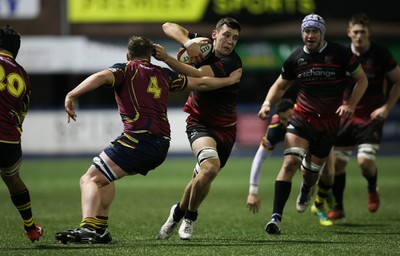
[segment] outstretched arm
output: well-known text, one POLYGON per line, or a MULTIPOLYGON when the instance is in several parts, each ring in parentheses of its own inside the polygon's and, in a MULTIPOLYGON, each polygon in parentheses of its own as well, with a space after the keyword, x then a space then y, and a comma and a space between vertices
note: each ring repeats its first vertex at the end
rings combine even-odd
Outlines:
POLYGON ((218 78, 214 77, 199 77, 201 78, 188 77, 188 84, 187 88, 191 90, 199 91, 214 90, 224 87, 232 85, 239 82, 242 74, 242 69, 240 68, 231 73, 229 77, 218 78))
POLYGON ((68 115, 68 124, 71 118, 75 121, 77 116, 75 112, 75 100, 80 96, 86 94, 86 93, 95 89, 104 84, 113 84, 113 76, 110 71, 104 70, 91 75, 87 78, 67 94, 65 100, 65 108, 68 115))

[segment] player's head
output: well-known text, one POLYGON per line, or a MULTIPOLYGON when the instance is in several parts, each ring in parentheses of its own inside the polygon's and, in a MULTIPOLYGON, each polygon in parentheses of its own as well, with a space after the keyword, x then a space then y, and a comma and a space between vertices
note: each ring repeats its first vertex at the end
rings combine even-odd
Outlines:
POLYGON ((283 98, 277 103, 275 107, 276 109, 276 113, 279 117, 280 122, 286 125, 287 125, 290 118, 291 117, 294 105, 293 101, 292 100, 287 98, 283 98))
POLYGON ((370 33, 370 20, 367 15, 363 13, 359 13, 354 15, 350 18, 347 30, 347 34, 356 50, 361 52, 368 48, 370 43, 369 41, 370 33))
POLYGON ((306 16, 305 17, 302 22, 301 27, 301 33, 303 34, 306 29, 310 28, 314 28, 319 30, 321 34, 321 40, 323 40, 325 35, 325 23, 324 19, 320 16, 316 14, 310 14, 306 16))
POLYGON ((228 55, 233 51, 237 43, 241 29, 241 25, 235 18, 226 17, 221 19, 217 22, 216 26, 212 33, 212 37, 214 41, 213 45, 216 57, 220 57, 228 55))
POLYGON ((237 30, 238 30, 239 33, 241 30, 241 26, 239 22, 236 19, 228 17, 227 17, 220 19, 217 23, 215 29, 218 30, 225 25, 230 28, 237 30))
POLYGON ((129 60, 133 59, 137 59, 144 58, 149 60, 151 57, 152 51, 153 53, 154 46, 152 41, 144 37, 138 36, 133 36, 129 39, 128 46, 128 58, 129 60))
POLYGON ((21 38, 19 34, 13 29, 8 25, 6 25, 0 29, 0 48, 5 50, 11 53, 15 59, 19 51, 21 42, 21 38))
POLYGON ((349 26, 356 25, 354 24, 359 24, 368 28, 370 27, 370 20, 368 16, 364 13, 357 13, 352 16, 349 21, 349 26))

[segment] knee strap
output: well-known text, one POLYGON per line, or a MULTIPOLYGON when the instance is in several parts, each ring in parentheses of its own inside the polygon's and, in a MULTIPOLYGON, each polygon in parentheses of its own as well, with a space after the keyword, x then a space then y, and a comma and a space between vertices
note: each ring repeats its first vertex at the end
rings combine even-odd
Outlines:
POLYGON ((197 156, 197 160, 199 164, 199 165, 204 161, 208 159, 219 159, 218 152, 217 154, 216 148, 208 147, 204 148, 203 148, 198 152, 197 156))
POLYGON ((284 156, 286 156, 291 155, 296 157, 301 161, 303 160, 306 153, 305 149, 298 147, 292 147, 285 150, 284 151, 284 156))
POLYGON ((360 157, 362 157, 371 160, 375 160, 376 158, 376 154, 379 148, 379 145, 377 144, 360 144, 358 147, 358 152, 357 156, 360 157))
POLYGON ((113 171, 107 164, 100 156, 93 158, 93 166, 95 166, 106 178, 109 182, 112 182, 118 179, 117 175, 113 172, 113 171))
POLYGON ((305 171, 308 171, 314 173, 319 173, 323 166, 324 165, 318 165, 309 161, 305 158, 304 158, 302 162, 302 166, 305 171))
POLYGON ((200 164, 204 161, 208 159, 219 159, 218 153, 216 150, 216 148, 210 147, 205 147, 200 150, 197 155, 197 163, 194 169, 194 173, 197 175, 200 171, 200 164))

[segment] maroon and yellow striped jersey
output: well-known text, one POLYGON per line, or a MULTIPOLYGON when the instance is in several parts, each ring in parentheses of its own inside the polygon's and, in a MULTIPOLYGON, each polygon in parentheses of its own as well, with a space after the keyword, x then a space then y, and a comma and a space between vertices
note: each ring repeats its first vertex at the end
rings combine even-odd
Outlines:
POLYGON ((126 63, 121 63, 115 64, 108 69, 114 75, 114 82, 112 86, 114 89, 116 101, 118 105, 118 109, 124 125, 124 133, 129 136, 134 136, 135 133, 148 133, 159 136, 170 138, 170 126, 167 115, 168 96, 170 91, 181 91, 185 89, 187 85, 187 77, 176 73, 168 69, 152 64, 145 60, 134 60, 126 63))
POLYGON ((12 56, 4 53, 0 53, 0 142, 7 143, 11 143, 15 144, 20 143, 22 132, 22 124, 29 107, 31 91, 29 78, 23 67, 18 64, 12 56))

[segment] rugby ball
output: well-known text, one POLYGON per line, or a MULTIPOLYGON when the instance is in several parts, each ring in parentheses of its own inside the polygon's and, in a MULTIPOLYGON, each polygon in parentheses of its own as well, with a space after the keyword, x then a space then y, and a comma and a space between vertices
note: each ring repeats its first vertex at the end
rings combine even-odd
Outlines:
MULTIPOLYGON (((190 39, 193 43, 197 43, 202 44, 200 48, 202 52, 201 57, 202 55, 202 60, 204 60, 208 58, 211 55, 213 48, 212 40, 206 37, 195 37, 197 38, 190 39)), ((183 47, 181 47, 178 52, 177 54, 177 58, 179 61, 187 64, 191 64, 190 61, 189 56, 187 52, 187 49, 183 47)))

